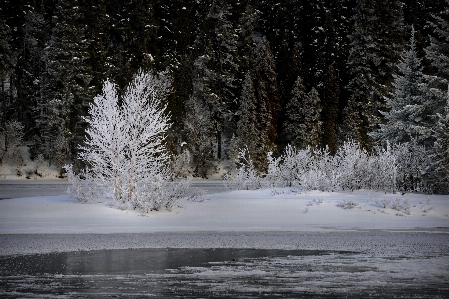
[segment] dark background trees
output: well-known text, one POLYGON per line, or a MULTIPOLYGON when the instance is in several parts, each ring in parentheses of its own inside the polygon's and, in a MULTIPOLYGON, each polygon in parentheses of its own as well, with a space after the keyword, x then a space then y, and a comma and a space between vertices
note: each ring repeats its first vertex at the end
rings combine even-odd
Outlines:
POLYGON ((232 136, 242 145, 252 139, 256 140, 253 155, 258 155, 259 172, 266 168, 265 153, 278 150, 301 139, 314 141, 302 145, 328 146, 333 153, 344 140, 354 139, 368 149, 380 143, 372 133, 383 124, 390 108, 384 98, 395 92, 394 78, 402 51, 406 50, 409 33, 414 26, 417 56, 422 60, 424 78, 422 87, 433 93, 428 104, 436 105, 435 112, 442 114, 448 78, 444 65, 447 55, 447 0, 422 1, 324 0, 135 0, 131 1, 77 0, 4 0, 0 5, 0 36, 1 122, 3 130, 8 120, 19 120, 24 126, 24 137, 30 145, 32 156, 41 153, 54 164, 76 159, 78 146, 84 138, 86 108, 100 91, 103 80, 110 79, 123 88, 138 69, 168 71, 173 79, 172 92, 168 99, 168 107, 173 123, 167 139, 171 151, 178 154, 184 141, 192 153, 204 149, 208 153, 201 153, 202 163, 209 165, 229 157, 232 136), (317 138, 291 134, 300 127, 314 128, 317 138), (195 119, 209 122, 201 130, 207 138, 200 138, 199 131, 192 131, 195 119), (306 104, 312 90, 318 105, 306 104), (302 100, 298 95, 298 88, 306 93, 302 100), (204 109, 201 116, 190 115, 204 109), (297 86, 298 77, 302 82, 302 88, 297 86), (198 139, 209 144, 197 145, 198 139), (313 124, 303 123, 313 119, 313 124))

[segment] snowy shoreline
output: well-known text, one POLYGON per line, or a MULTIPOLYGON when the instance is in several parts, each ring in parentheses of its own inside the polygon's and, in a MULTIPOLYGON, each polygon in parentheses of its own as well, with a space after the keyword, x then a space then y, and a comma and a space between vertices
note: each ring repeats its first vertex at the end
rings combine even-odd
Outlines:
POLYGON ((350 251, 385 256, 420 256, 433 257, 446 256, 449 248, 449 229, 419 230, 376 230, 309 232, 172 232, 126 234, 81 234, 75 235, 53 234, 40 234, 0 235, 0 256, 39 254, 55 252, 67 252, 101 250, 140 249, 187 248, 200 248, 215 249, 222 248, 245 249, 313 250, 350 251))
MULTIPOLYGON (((348 250, 352 251, 377 250, 396 251, 403 241, 408 247, 418 246, 422 249, 438 247, 437 252, 447 252, 449 245, 449 196, 416 194, 392 194, 363 190, 351 192, 323 192, 317 191, 299 192, 286 188, 276 190, 276 196, 272 190, 234 191, 206 194, 203 201, 181 201, 180 206, 170 212, 162 211, 145 214, 134 210, 121 210, 110 207, 112 199, 104 197, 87 203, 81 203, 66 195, 26 197, 0 200, 0 255, 27 254, 67 251, 139 248, 235 248, 348 250), (403 203, 405 199, 410 205, 409 211, 393 206, 394 200, 403 203), (350 210, 338 206, 343 201, 351 201, 358 204, 350 210), (390 202, 385 209, 379 205, 384 199, 390 202), (309 241, 300 236, 308 236, 309 241)), ((204 182, 212 186, 213 182, 204 182)))

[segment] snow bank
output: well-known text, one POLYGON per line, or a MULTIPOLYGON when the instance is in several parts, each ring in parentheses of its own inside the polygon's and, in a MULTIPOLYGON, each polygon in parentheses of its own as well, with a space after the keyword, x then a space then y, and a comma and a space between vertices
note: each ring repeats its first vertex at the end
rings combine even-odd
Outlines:
POLYGON ((81 203, 67 196, 54 196, 34 197, 0 200, 0 234, 87 234, 174 232, 188 232, 211 231, 225 232, 234 231, 316 231, 362 229, 398 229, 449 227, 449 196, 413 194, 386 194, 382 192, 356 191, 352 193, 346 192, 326 192, 314 191, 303 193, 292 192, 287 189, 282 189, 274 196, 272 190, 236 191, 206 195, 203 202, 181 201, 182 207, 175 208, 172 212, 156 212, 143 215, 139 211, 119 210, 110 207, 112 199, 104 198, 88 203, 81 203), (392 203, 397 199, 408 199, 410 206, 409 216, 404 210, 393 210, 392 203), (344 200, 358 204, 355 208, 346 210, 338 206, 344 200), (385 199, 391 201, 386 209, 378 204, 385 199))

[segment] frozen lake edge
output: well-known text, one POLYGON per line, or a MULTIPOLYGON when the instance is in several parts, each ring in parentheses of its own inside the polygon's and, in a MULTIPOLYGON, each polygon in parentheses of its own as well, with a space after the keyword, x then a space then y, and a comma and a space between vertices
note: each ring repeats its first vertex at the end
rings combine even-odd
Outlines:
POLYGON ((109 234, 0 234, 0 256, 23 254, 38 254, 56 252, 126 249, 155 248, 223 248, 248 249, 314 250, 329 250, 362 252, 385 256, 443 256, 448 257, 449 247, 449 228, 427 228, 423 229, 357 230, 333 230, 314 232, 284 232, 280 231, 238 232, 166 232, 144 233, 109 234))

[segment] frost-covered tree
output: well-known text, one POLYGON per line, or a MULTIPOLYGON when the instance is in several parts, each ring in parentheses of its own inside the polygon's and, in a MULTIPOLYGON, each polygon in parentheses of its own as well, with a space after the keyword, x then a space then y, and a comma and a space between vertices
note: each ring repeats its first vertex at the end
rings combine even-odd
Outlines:
POLYGON ((286 135, 287 139, 293 146, 303 149, 309 146, 314 147, 320 144, 321 124, 320 117, 321 105, 318 93, 314 87, 308 94, 306 91, 302 80, 299 76, 293 87, 290 101, 287 103, 286 110, 286 120, 284 123, 284 134, 286 135))
POLYGON ((425 49, 426 53, 426 57, 430 62, 436 73, 426 77, 425 93, 426 93, 425 103, 432 112, 433 116, 437 113, 444 113, 443 109, 446 99, 446 89, 449 82, 449 4, 449 0, 444 0, 445 8, 440 12, 432 14, 432 19, 428 22, 433 32, 429 35, 430 41, 430 45, 425 49))
POLYGON ((86 132, 87 138, 79 156, 86 164, 90 166, 95 178, 103 182, 113 190, 116 202, 121 203, 129 202, 135 206, 135 188, 140 184, 147 184, 147 181, 166 179, 168 175, 168 156, 163 142, 169 125, 169 119, 165 112, 163 101, 170 89, 170 79, 164 74, 157 75, 140 71, 126 89, 123 95, 120 99, 115 85, 106 81, 103 88, 103 93, 95 98, 89 109, 90 116, 85 119, 88 124, 86 132))
POLYGON ((324 84, 322 93, 321 97, 322 103, 322 111, 321 115, 322 125, 322 143, 324 146, 328 146, 331 153, 335 153, 337 149, 337 128, 339 112, 338 108, 340 93, 338 72, 334 68, 333 66, 329 66, 326 76, 324 80, 324 84))
POLYGON ((294 146, 303 148, 307 146, 306 140, 308 132, 305 132, 303 126, 304 116, 302 113, 302 106, 306 99, 307 95, 306 89, 304 85, 301 77, 298 77, 293 87, 291 92, 290 99, 286 104, 285 113, 286 114, 284 124, 284 134, 288 142, 294 146))
POLYGON ((24 138, 24 127, 19 121, 14 120, 7 121, 4 129, 2 130, 0 135, 1 139, 0 139, 2 143, 0 147, 0 165, 2 164, 5 157, 9 158, 13 158, 17 154, 16 149, 21 146, 24 138))
POLYGON ((257 171, 262 172, 266 166, 266 155, 269 150, 268 145, 268 129, 270 120, 270 116, 264 102, 259 101, 256 97, 254 86, 254 82, 251 73, 248 73, 245 78, 240 102, 241 102, 239 110, 240 114, 240 118, 237 124, 237 135, 239 148, 246 148, 254 166, 257 171))
POLYGON ((67 153, 66 158, 71 159, 69 153, 75 154, 77 149, 74 145, 82 142, 85 123, 81 117, 86 115, 89 102, 93 97, 93 90, 90 86, 91 79, 90 66, 86 63, 89 57, 85 35, 85 28, 79 23, 83 16, 81 8, 78 1, 57 0, 56 12, 53 18, 54 26, 46 46, 44 57, 46 64, 46 74, 47 80, 43 94, 37 104, 39 115, 37 121, 37 125, 41 134, 42 150, 47 159, 54 163, 53 157, 63 156, 67 153), (54 142, 60 140, 69 147, 69 151, 63 152, 61 147, 54 142))
MULTIPOLYGON (((253 84, 256 98, 260 109, 259 114, 262 118, 259 122, 262 127, 267 125, 266 132, 267 139, 266 148, 274 151, 276 147, 275 142, 277 138, 277 132, 279 109, 279 100, 280 102, 277 80, 277 72, 273 54, 269 43, 266 37, 254 32, 253 37, 254 46, 252 49, 252 53, 250 67, 252 68, 253 78, 253 84), (266 112, 267 117, 263 116, 266 112)), ((256 159, 253 155, 252 159, 256 159)))
POLYGON ((221 104, 217 106, 217 102, 211 100, 211 94, 213 94, 210 83, 212 79, 210 71, 207 66, 210 60, 210 54, 205 54, 196 58, 193 64, 192 77, 192 93, 184 103, 184 109, 185 113, 183 118, 184 132, 188 148, 193 157, 192 161, 194 165, 194 175, 206 178, 210 170, 216 159, 215 151, 215 147, 217 139, 217 128, 218 124, 214 116, 218 115, 222 108, 221 104))
POLYGON ((171 83, 169 77, 164 73, 157 75, 140 71, 126 89, 122 97, 122 105, 123 117, 128 123, 126 127, 130 143, 125 152, 129 162, 129 183, 128 198, 132 198, 134 185, 150 174, 151 176, 160 175, 164 178, 167 178, 167 173, 166 165, 168 158, 165 147, 163 144, 166 132, 169 127, 169 118, 165 113, 166 106, 163 102, 170 91, 170 87, 171 83))
POLYGON ((384 107, 384 98, 390 89, 391 75, 399 58, 399 54, 403 43, 403 21, 401 4, 398 0, 392 1, 384 0, 380 1, 366 0, 357 0, 353 17, 353 31, 349 36, 350 44, 347 62, 349 81, 346 87, 348 94, 348 100, 343 112, 343 125, 340 132, 344 140, 356 140, 364 147, 371 146, 372 142, 369 133, 376 129, 381 120, 380 114, 377 112, 384 107))
POLYGON ((86 143, 78 157, 86 162, 101 182, 112 185, 115 199, 125 201, 125 190, 123 174, 126 170, 126 165, 125 148, 127 147, 128 137, 126 130, 126 121, 120 112, 118 96, 116 86, 107 80, 104 84, 102 93, 96 96, 89 109, 89 115, 86 119, 88 126, 86 130, 86 143))
POLYGON ((433 154, 432 158, 435 170, 435 175, 436 179, 435 184, 436 190, 441 193, 448 194, 449 192, 449 91, 448 89, 447 98, 447 102, 445 108, 444 114, 437 114, 438 118, 437 125, 435 131, 435 136, 436 140, 434 146, 435 153, 433 154))
POLYGON ((213 141, 216 145, 216 159, 222 159, 222 144, 223 136, 230 137, 235 126, 235 113, 238 107, 238 101, 236 75, 238 75, 237 35, 235 34, 233 26, 229 19, 231 15, 229 11, 231 7, 227 1, 215 0, 208 6, 204 4, 207 11, 200 30, 194 43, 195 55, 196 57, 194 63, 195 71, 193 87, 195 90, 195 84, 201 87, 194 91, 196 94, 196 98, 200 99, 207 104, 213 124, 214 136, 213 141))
POLYGON ((199 177, 206 178, 210 169, 214 162, 214 144, 213 146, 214 135, 213 124, 211 114, 208 105, 201 100, 202 99, 193 94, 185 103, 185 107, 184 128, 187 141, 187 147, 192 155, 192 161, 194 165, 194 175, 199 177))
POLYGON ((414 34, 414 29, 412 28, 411 36, 408 49, 403 51, 398 67, 398 74, 394 75, 394 81, 393 85, 394 89, 386 99, 386 103, 391 109, 386 112, 381 112, 387 122, 380 124, 380 128, 371 135, 381 141, 388 141, 391 143, 404 143, 416 139, 419 144, 426 144, 431 136, 431 132, 429 115, 432 114, 423 102, 423 94, 421 89, 421 85, 423 81, 421 59, 417 57, 414 34))
MULTIPOLYGON (((24 31, 23 48, 18 61, 18 66, 21 70, 18 75, 18 79, 20 84, 20 92, 25 107, 18 112, 19 119, 23 119, 27 134, 27 138, 31 135, 38 135, 39 133, 36 127, 36 120, 40 113, 36 108, 38 102, 42 101, 43 91, 47 82, 45 79, 45 47, 48 40, 49 28, 48 22, 45 18, 43 12, 36 9, 29 8, 25 15, 25 22, 22 29, 24 31)), ((34 144, 33 149, 38 148, 34 144)))
POLYGON ((6 20, 2 18, 0 21, 0 77, 2 104, 1 112, 2 118, 2 126, 5 127, 7 119, 8 109, 8 104, 6 98, 6 87, 7 79, 10 75, 11 70, 13 66, 13 50, 11 46, 11 32, 10 27, 6 24, 6 20))

